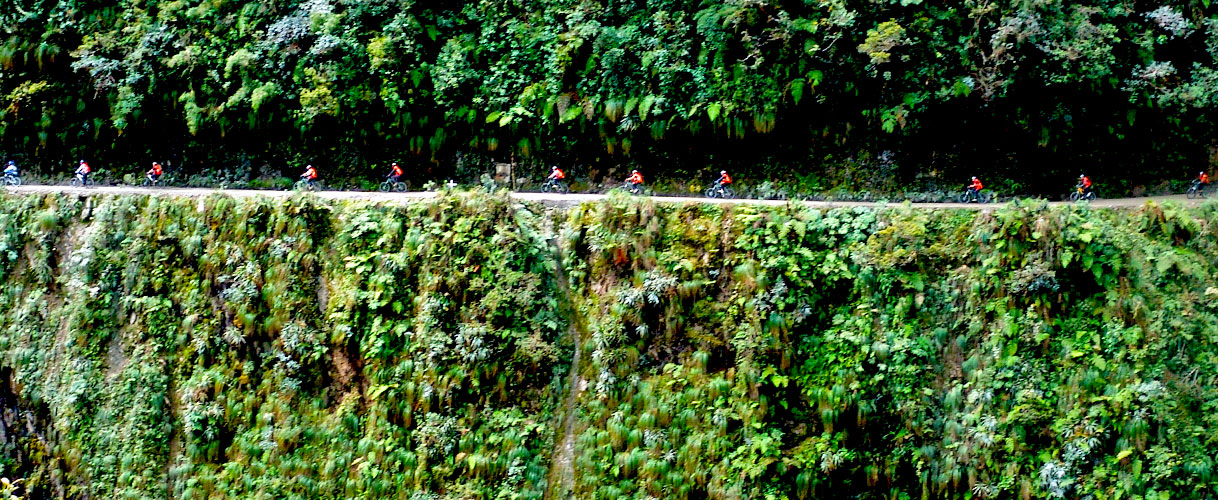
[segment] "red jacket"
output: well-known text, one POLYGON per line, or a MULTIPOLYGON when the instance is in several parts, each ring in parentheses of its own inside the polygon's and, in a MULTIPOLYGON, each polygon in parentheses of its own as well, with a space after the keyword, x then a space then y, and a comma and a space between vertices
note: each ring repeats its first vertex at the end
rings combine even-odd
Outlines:
POLYGON ((162 175, 163 171, 161 165, 159 164, 154 164, 151 171, 153 175, 158 176, 162 175))
POLYGON ((641 184, 644 182, 643 177, 640 173, 634 172, 627 178, 627 182, 635 184, 641 184))
POLYGON ((981 181, 978 179, 974 179, 971 184, 971 186, 974 190, 979 192, 983 189, 983 185, 981 181))
POLYGON ((565 179, 565 173, 560 169, 556 169, 552 171, 551 176, 552 177, 557 180, 561 180, 565 179))
POLYGON ((1090 188, 1092 184, 1092 183, 1089 177, 1085 176, 1083 176, 1081 182, 1082 186, 1085 188, 1090 188))
POLYGON ((304 178, 309 180, 316 179, 318 175, 315 168, 309 167, 303 175, 304 178))
POLYGON ((1210 181, 1207 173, 1202 172, 1199 177, 1199 179, 1200 183, 1204 184, 1208 184, 1210 181))
POLYGON ((391 175, 396 177, 399 176, 403 175, 403 172, 399 165, 393 164, 392 169, 391 175))
POLYGON ((723 173, 720 177, 719 180, 720 184, 725 185, 733 183, 731 178, 727 173, 723 173))

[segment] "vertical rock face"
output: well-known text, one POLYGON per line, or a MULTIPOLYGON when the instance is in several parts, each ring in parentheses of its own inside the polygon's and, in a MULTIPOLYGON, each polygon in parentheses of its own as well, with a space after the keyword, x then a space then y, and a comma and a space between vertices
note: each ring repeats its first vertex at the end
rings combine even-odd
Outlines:
POLYGON ((554 376, 565 371, 571 346, 562 344, 566 326, 556 312, 551 249, 503 200, 454 198, 400 209, 322 204, 305 198, 291 202, 136 198, 4 198, 0 250, 0 302, 6 312, 0 322, 0 339, 10 415, 34 409, 47 443, 35 454, 28 433, 4 426, 9 476, 24 478, 24 489, 37 497, 293 497, 398 496, 401 491, 516 491, 540 497, 546 486, 557 398, 549 394, 554 376))
POLYGON ((1092 495, 1154 496, 1212 488, 1215 383, 1218 238, 1213 209, 1148 206, 1131 212, 1017 206, 989 212, 670 206, 619 198, 548 214, 498 198, 457 195, 396 208, 294 197, 290 202, 229 199, 0 197, 0 472, 30 498, 576 498, 1081 497, 1092 495))

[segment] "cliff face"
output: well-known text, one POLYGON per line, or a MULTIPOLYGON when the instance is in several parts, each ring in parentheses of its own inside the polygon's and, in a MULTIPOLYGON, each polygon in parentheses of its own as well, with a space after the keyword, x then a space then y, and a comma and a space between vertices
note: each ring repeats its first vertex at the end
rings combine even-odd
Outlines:
POLYGON ((1151 206, 1130 212, 1038 207, 1006 208, 990 212, 675 206, 619 198, 562 212, 485 197, 454 196, 397 207, 296 198, 286 202, 229 199, 0 197, 0 362, 4 477, 23 478, 28 497, 115 498, 899 498, 1202 497, 1218 483, 1212 473, 1218 416, 1216 209, 1151 206))

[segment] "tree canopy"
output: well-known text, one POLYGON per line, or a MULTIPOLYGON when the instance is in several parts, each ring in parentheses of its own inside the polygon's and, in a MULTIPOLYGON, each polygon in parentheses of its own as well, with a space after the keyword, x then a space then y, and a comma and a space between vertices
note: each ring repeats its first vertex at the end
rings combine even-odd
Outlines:
POLYGON ((284 0, 257 2, 226 0, 11 0, 0 5, 0 94, 2 151, 42 171, 62 170, 79 155, 124 170, 150 157, 165 159, 188 171, 220 168, 248 176, 306 161, 321 162, 332 176, 371 176, 393 160, 410 162, 417 176, 469 175, 491 158, 572 165, 578 175, 596 176, 638 165, 659 176, 692 177, 724 167, 753 178, 782 177, 818 185, 957 183, 959 175, 984 174, 1030 190, 1056 188, 1084 169, 1098 181, 1130 186, 1192 175, 1212 162, 1218 145, 1212 136, 1218 74, 1218 13, 1208 0, 1169 3, 1126 0, 1055 1, 923 0, 488 0, 461 2, 414 0, 284 0))

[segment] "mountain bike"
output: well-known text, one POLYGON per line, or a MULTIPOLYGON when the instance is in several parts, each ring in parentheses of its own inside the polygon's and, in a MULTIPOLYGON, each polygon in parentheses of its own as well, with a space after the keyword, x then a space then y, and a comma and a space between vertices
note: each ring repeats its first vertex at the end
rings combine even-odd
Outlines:
POLYGON ((992 200, 991 194, 984 191, 977 191, 970 188, 960 195, 959 200, 960 203, 990 203, 992 200))
POLYGON ((1207 186, 1201 184, 1199 180, 1194 179, 1191 184, 1186 193, 1187 199, 1193 199, 1197 197, 1205 198, 1205 187, 1207 186))
POLYGON ((164 183, 163 177, 153 177, 146 175, 141 183, 141 187, 153 187, 162 186, 164 183))
POLYGON ((541 187, 542 192, 547 193, 553 192, 560 194, 566 194, 569 192, 569 188, 564 183, 560 182, 556 179, 550 178, 541 187))
POLYGON ((715 182, 712 186, 707 189, 704 194, 708 198, 721 198, 728 199, 735 198, 736 196, 733 190, 719 182, 715 182))
POLYGON ((300 179, 295 185, 295 189, 299 190, 316 191, 320 188, 317 182, 313 180, 300 179))
POLYGON ((1069 198, 1072 201, 1080 201, 1078 200, 1092 201, 1096 199, 1095 191, 1086 191, 1082 185, 1076 185, 1074 191, 1070 193, 1069 198))
POLYGON ((75 174, 71 182, 71 187, 87 187, 94 184, 95 182, 80 174, 75 174))
POLYGON ((19 175, 6 174, 3 178, 3 184, 9 186, 21 186, 21 179, 19 175))
POLYGON ((630 193, 634 195, 639 195, 643 194, 643 188, 642 184, 636 184, 626 181, 628 182, 624 182, 623 189, 630 193))
POLYGON ((379 185, 379 191, 384 192, 396 191, 397 192, 403 192, 407 191, 407 187, 406 183, 393 179, 392 176, 386 178, 386 180, 379 185))

